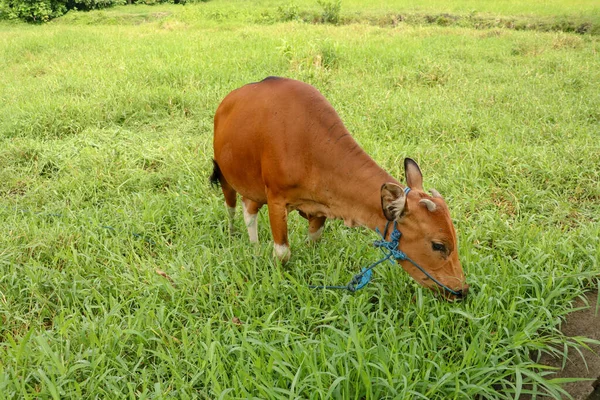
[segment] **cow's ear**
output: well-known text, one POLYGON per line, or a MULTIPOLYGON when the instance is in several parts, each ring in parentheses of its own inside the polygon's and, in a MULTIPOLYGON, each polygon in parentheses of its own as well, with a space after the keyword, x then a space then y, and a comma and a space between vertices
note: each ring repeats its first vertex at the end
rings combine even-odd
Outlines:
POLYGON ((393 221, 398 220, 407 209, 406 200, 406 195, 403 189, 399 185, 392 183, 384 183, 381 188, 381 202, 384 215, 388 221, 393 221))
POLYGON ((423 190, 423 180, 421 171, 417 163, 413 159, 409 158, 405 158, 404 162, 405 172, 406 181, 408 186, 412 189, 423 190))

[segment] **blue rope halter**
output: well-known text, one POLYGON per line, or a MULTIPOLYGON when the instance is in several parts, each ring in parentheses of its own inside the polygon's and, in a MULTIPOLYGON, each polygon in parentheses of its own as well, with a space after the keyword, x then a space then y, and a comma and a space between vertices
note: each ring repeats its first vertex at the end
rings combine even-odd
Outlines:
MULTIPOLYGON (((316 289, 345 289, 351 292, 354 292, 361 289, 369 283, 372 278, 373 272, 373 268, 387 260, 394 264, 391 258, 401 261, 408 261, 446 292, 456 296, 461 297, 463 293, 454 290, 441 283, 424 269, 411 259, 402 251, 398 249, 399 242, 402 234, 397 228, 397 222, 394 220, 394 227, 391 233, 389 242, 385 239, 390 225, 390 221, 388 221, 383 235, 376 227, 377 233, 381 236, 381 240, 377 240, 373 243, 375 247, 381 248, 385 254, 383 258, 368 266, 361 269, 361 272, 355 275, 347 285, 343 286, 315 285, 309 285, 309 288, 316 289)), ((411 190, 408 187, 404 189, 405 195, 411 190)))

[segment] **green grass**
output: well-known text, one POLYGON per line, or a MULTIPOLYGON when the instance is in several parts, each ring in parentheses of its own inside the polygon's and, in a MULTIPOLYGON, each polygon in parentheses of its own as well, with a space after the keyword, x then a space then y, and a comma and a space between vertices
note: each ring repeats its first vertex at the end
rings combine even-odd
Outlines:
POLYGON ((313 23, 334 22, 338 24, 368 24, 380 26, 420 25, 458 26, 477 29, 502 28, 522 30, 555 31, 585 33, 600 35, 600 6, 594 2, 586 0, 577 2, 556 0, 539 2, 497 1, 437 1, 419 2, 403 0, 389 1, 370 1, 367 7, 362 0, 344 1, 341 5, 341 11, 335 11, 336 0, 324 0, 320 2, 311 0, 300 0, 289 2, 277 0, 261 0, 257 1, 215 1, 204 4, 200 7, 161 6, 159 10, 148 6, 118 7, 113 10, 90 13, 71 12, 57 22, 63 24, 137 24, 158 20, 169 20, 172 13, 176 14, 175 21, 197 26, 215 25, 220 27, 231 24, 270 24, 289 21, 299 21, 313 23))
MULTIPOLYGON (((532 382, 534 391, 561 398, 558 385, 535 360, 540 351, 570 352, 584 339, 564 338, 558 330, 574 299, 596 284, 600 268, 600 125, 600 41, 597 35, 413 24, 377 26, 368 22, 337 26, 275 21, 267 16, 283 3, 216 1, 194 6, 124 7, 92 13, 73 13, 44 26, 0 24, 0 304, 0 398, 432 398, 436 399, 513 398, 532 382), (473 291, 466 302, 444 303, 416 285, 399 267, 378 266, 374 282, 357 294, 307 290, 307 284, 341 284, 379 255, 370 245, 376 234, 329 221, 320 244, 306 244, 306 223, 294 213, 290 220, 293 261, 283 269, 272 260, 267 214, 260 213, 260 246, 250 246, 239 215, 238 234, 229 237, 222 195, 208 185, 212 152, 212 116, 220 100, 232 89, 270 75, 288 76, 312 83, 327 96, 360 144, 385 168, 400 178, 403 157, 414 157, 421 165, 427 187, 435 187, 447 198, 459 235, 459 251, 473 291)), ((485 2, 484 13, 532 18, 571 14, 586 18, 598 12, 591 1, 572 6, 556 1, 552 5, 485 2)), ((425 12, 468 12, 471 2, 423 4, 425 12)), ((396 8, 396 3, 375 4, 369 10, 350 0, 342 4, 342 14, 396 8)), ((415 5, 397 2, 398 13, 413 12, 415 5)), ((297 1, 299 11, 318 5, 297 1)))

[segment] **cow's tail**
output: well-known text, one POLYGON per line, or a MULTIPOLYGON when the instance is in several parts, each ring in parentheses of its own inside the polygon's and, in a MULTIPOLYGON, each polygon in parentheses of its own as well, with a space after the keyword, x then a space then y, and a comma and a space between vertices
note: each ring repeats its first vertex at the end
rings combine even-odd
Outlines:
POLYGON ((211 185, 215 186, 219 186, 220 184, 220 180, 222 176, 220 168, 215 160, 213 158, 213 171, 209 178, 211 185))

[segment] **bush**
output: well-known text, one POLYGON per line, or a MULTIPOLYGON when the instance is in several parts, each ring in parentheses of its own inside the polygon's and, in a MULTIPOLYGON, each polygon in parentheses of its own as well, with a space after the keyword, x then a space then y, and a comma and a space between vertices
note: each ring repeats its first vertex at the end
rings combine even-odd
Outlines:
POLYGON ((29 22, 45 22, 51 19, 64 14, 67 10, 64 0, 0 0, 0 19, 20 19, 29 22))
POLYGON ((277 11, 279 21, 290 21, 299 19, 299 7, 294 4, 286 4, 288 5, 278 6, 277 11))
POLYGON ((325 23, 338 24, 341 20, 340 16, 341 8, 341 0, 334 0, 330 1, 324 0, 317 0, 318 4, 323 8, 322 17, 322 22, 325 23))
POLYGON ((71 9, 84 10, 100 9, 120 4, 125 4, 125 0, 0 0, 0 19, 20 19, 27 22, 38 23, 46 22, 54 18, 61 16, 71 9))
MULTIPOLYGON (((38 23, 46 22, 52 19, 60 16, 73 9, 86 11, 111 7, 117 5, 140 3, 148 4, 148 0, 0 0, 0 19, 20 19, 27 22, 38 23)), ((162 3, 168 3, 183 4, 187 0, 153 0, 151 4, 162 3)))

